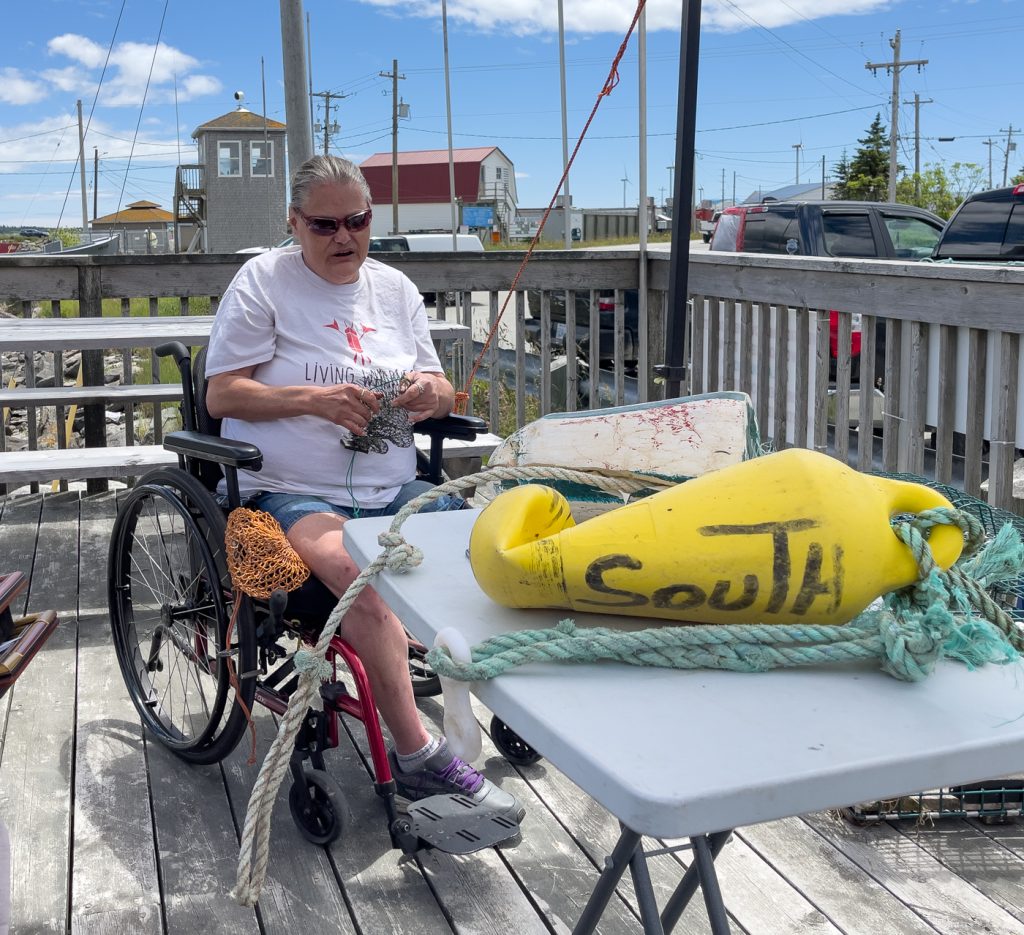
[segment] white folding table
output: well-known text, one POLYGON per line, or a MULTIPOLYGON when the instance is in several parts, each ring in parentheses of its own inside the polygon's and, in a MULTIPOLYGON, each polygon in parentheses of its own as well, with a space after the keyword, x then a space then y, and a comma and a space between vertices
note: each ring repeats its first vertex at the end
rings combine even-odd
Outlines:
MULTIPOLYGON (((869 664, 782 670, 759 674, 635 667, 622 663, 527 665, 472 687, 478 698, 525 741, 621 821, 622 835, 574 932, 591 933, 626 866, 632 870, 645 933, 669 932, 700 884, 715 934, 729 931, 712 861, 735 827, 939 787, 1007 775, 1024 769, 1024 671, 1019 664, 986 667, 972 672, 959 663, 945 661, 923 682, 905 684, 869 664), (647 874, 643 836, 690 839, 696 859, 660 913, 647 874)), ((477 510, 415 515, 401 527, 405 539, 423 550, 424 563, 403 576, 384 571, 373 585, 416 637, 429 646, 440 629, 456 626, 471 644, 511 630, 549 628, 568 615, 579 625, 636 627, 635 619, 549 610, 509 610, 492 603, 476 585, 466 551, 477 510)), ((387 518, 351 520, 345 527, 346 546, 362 568, 381 552, 376 538, 391 523, 387 518)))

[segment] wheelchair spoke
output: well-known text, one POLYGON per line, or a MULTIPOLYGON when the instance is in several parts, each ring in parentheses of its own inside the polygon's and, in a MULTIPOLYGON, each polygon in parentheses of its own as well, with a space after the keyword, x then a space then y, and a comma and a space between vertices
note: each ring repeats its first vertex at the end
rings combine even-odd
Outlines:
MULTIPOLYGON (((115 522, 110 593, 115 648, 130 694, 148 730, 182 757, 196 762, 216 762, 232 748, 244 731, 255 688, 254 680, 231 684, 227 654, 234 656, 236 668, 245 673, 255 668, 255 640, 250 637, 246 646, 238 635, 225 647, 231 603, 230 581, 223 556, 224 516, 208 492, 188 473, 174 468, 154 470, 128 494, 115 522)), ((251 622, 251 609, 243 605, 244 618, 251 622)), ((251 633, 251 623, 237 633, 251 633)))

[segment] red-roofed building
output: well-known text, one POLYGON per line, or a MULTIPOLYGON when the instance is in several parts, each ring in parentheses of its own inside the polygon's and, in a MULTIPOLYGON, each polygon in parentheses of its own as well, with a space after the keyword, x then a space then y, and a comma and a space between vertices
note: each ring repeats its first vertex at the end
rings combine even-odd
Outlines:
MULTIPOLYGON (((451 231, 451 219, 448 150, 398 152, 398 229, 395 231, 392 191, 393 156, 391 152, 374 154, 362 163, 360 167, 370 187, 374 210, 372 233, 377 236, 396 232, 451 231)), ((453 149, 454 179, 460 229, 481 234, 487 239, 493 230, 504 236, 515 214, 517 197, 513 164, 497 146, 453 149)))

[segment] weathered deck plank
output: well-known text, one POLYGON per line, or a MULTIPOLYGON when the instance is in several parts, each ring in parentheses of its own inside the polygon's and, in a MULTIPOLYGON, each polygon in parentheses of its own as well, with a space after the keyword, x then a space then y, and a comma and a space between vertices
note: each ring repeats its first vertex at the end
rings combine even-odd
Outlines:
POLYGON ((121 931, 149 935, 162 935, 163 928, 158 870, 156 861, 142 729, 112 654, 109 618, 106 612, 107 546, 116 509, 114 493, 82 499, 79 540, 79 629, 73 825, 73 865, 71 887, 71 931, 73 935, 121 931))
POLYGON ((73 762, 76 659, 78 500, 74 495, 43 498, 32 497, 24 504, 10 504, 5 512, 4 523, 19 544, 6 552, 16 561, 32 562, 32 580, 29 591, 30 607, 61 609, 60 624, 42 651, 13 687, 0 774, 0 814, 9 827, 11 842, 12 891, 12 917, 21 931, 65 933, 67 926, 70 859, 71 766, 73 762))

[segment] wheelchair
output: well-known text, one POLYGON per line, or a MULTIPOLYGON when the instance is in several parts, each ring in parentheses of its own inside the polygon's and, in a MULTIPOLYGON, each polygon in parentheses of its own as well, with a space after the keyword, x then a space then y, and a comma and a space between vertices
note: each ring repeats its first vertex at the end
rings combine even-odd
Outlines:
MULTIPOLYGON (((173 356, 182 375, 184 429, 166 434, 163 446, 178 455, 178 466, 152 470, 120 499, 108 553, 108 600, 115 653, 130 696, 148 732, 183 760, 196 764, 218 763, 231 753, 247 730, 255 702, 282 716, 300 679, 286 641, 314 642, 338 599, 314 576, 290 593, 278 588, 264 601, 233 591, 225 550, 226 516, 241 503, 237 470, 260 470, 263 456, 255 445, 220 437, 220 423, 206 411, 205 347, 192 359, 189 349, 177 341, 156 347, 158 356, 173 356), (214 493, 221 476, 226 480, 227 507, 221 506, 214 493)), ((393 844, 409 854, 423 846, 396 811, 394 783, 370 685, 357 654, 336 634, 326 655, 334 675, 320 686, 322 709, 308 709, 291 755, 289 809, 302 835, 314 844, 327 845, 343 833, 345 821, 344 793, 325 769, 324 751, 338 746, 342 712, 362 721, 366 731, 377 793, 384 801, 393 844), (339 662, 351 675, 354 693, 338 677, 339 662)), ((445 439, 474 439, 487 425, 477 417, 452 415, 415 424, 414 431, 430 435, 430 456, 418 452, 420 474, 436 484, 442 481, 442 447, 445 439)), ((410 673, 416 695, 438 694, 440 683, 423 660, 426 648, 410 639, 410 673)))

